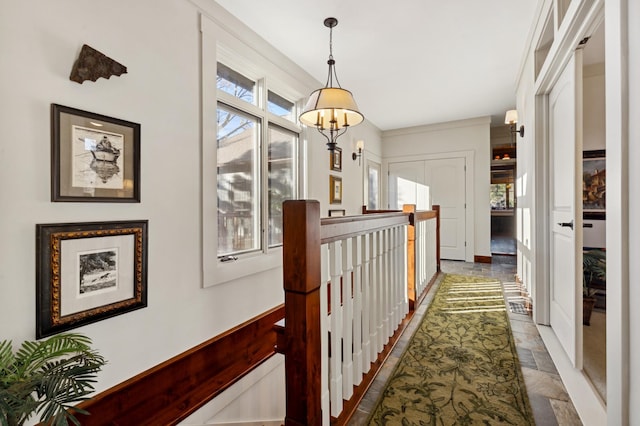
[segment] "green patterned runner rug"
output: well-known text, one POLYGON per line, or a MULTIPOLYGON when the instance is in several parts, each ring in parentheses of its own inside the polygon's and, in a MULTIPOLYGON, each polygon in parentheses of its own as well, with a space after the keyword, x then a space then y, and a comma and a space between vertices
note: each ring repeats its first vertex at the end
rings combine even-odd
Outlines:
POLYGON ((464 425, 535 425, 513 339, 500 281, 482 277, 446 274, 421 322, 387 382, 386 387, 369 418, 369 425, 430 425, 437 426, 464 425))

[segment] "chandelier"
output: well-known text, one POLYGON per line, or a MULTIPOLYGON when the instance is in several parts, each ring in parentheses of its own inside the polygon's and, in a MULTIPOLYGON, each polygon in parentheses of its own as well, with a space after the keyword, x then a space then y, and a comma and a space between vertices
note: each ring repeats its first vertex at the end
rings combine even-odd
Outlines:
POLYGON ((337 138, 345 133, 349 127, 354 126, 362 122, 364 117, 359 111, 351 92, 340 87, 335 68, 335 61, 332 54, 332 30, 338 23, 337 18, 329 17, 324 20, 324 25, 330 29, 329 58, 327 62, 329 66, 328 76, 325 87, 312 92, 299 118, 304 125, 316 128, 327 140, 327 146, 329 151, 333 152, 337 145, 337 138))

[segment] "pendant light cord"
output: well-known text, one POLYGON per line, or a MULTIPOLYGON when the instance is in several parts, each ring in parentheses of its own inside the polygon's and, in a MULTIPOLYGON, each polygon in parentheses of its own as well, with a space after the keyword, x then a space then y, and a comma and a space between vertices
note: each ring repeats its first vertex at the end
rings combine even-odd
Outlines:
POLYGON ((335 80, 337 87, 341 88, 335 69, 335 61, 333 57, 332 48, 332 37, 333 27, 337 24, 337 20, 334 25, 329 26, 330 30, 330 38, 329 43, 330 51, 329 58, 327 62, 329 66, 329 71, 325 87, 333 87, 333 80, 335 80))

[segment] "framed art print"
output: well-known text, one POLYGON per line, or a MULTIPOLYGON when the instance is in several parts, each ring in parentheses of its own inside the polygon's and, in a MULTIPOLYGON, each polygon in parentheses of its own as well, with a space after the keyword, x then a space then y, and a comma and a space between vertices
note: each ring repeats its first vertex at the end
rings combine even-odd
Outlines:
POLYGON ((330 204, 340 204, 342 201, 342 178, 336 176, 330 175, 330 204))
POLYGON ((64 106, 52 104, 51 109, 52 118, 51 200, 55 202, 65 201, 82 202, 140 202, 140 124, 64 106))
POLYGON ((145 307, 147 303, 147 221, 118 221, 110 222, 55 224, 36 224, 36 335, 37 339, 145 307))
POLYGON ((342 171, 342 149, 336 146, 334 150, 330 152, 330 170, 337 171, 342 171))
POLYGON ((606 159, 605 150, 592 150, 583 152, 583 177, 582 181, 583 191, 583 215, 584 219, 604 220, 606 215, 606 159))

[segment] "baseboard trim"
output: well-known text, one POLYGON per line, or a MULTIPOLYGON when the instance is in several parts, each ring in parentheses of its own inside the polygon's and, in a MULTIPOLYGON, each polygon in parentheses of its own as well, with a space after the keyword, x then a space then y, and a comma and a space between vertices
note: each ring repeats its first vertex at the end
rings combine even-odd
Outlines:
POLYGON ((284 317, 284 305, 280 305, 136 376, 97 395, 90 400, 78 405, 92 414, 88 416, 75 414, 83 426, 141 424, 176 425, 275 354, 276 335, 273 325, 284 317))
POLYGON ((474 262, 477 263, 488 263, 488 264, 492 263, 492 257, 490 256, 481 256, 475 255, 474 258, 474 262))

